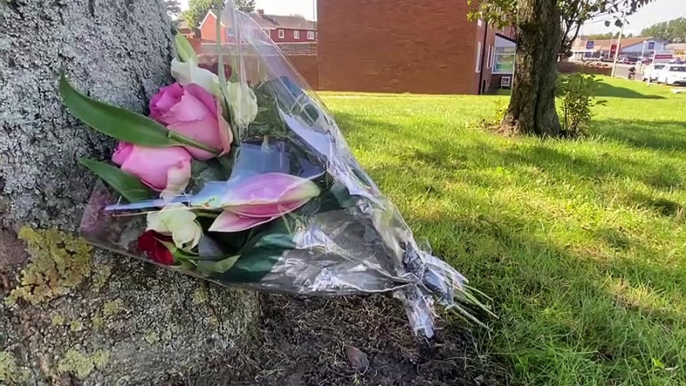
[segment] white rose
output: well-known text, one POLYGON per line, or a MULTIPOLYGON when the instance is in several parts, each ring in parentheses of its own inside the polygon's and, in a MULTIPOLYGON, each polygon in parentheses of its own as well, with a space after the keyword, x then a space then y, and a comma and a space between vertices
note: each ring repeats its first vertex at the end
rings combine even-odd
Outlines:
POLYGON ((167 236, 171 235, 177 248, 187 248, 191 249, 198 245, 203 233, 201 227, 196 221, 196 214, 191 211, 188 207, 182 204, 169 204, 161 210, 157 212, 149 213, 147 217, 147 231, 151 230, 167 236))

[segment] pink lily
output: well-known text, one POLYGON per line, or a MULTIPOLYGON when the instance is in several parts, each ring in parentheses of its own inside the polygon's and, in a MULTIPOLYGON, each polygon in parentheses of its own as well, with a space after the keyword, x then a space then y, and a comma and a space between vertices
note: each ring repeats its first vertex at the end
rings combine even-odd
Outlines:
POLYGON ((215 232, 237 232, 253 228, 276 219, 301 207, 320 194, 320 190, 315 183, 307 179, 282 173, 268 173, 253 177, 245 181, 239 186, 229 191, 222 201, 222 205, 225 210, 215 221, 209 230, 215 232))

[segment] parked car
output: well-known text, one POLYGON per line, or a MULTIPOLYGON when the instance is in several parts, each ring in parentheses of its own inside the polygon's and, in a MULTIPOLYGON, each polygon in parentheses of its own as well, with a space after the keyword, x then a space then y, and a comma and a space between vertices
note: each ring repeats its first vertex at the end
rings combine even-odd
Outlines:
POLYGON ((686 65, 682 65, 668 64, 660 73, 657 79, 658 83, 663 83, 669 85, 674 85, 678 84, 682 85, 686 85, 686 65))
POLYGON ((657 80, 660 73, 667 65, 663 63, 654 63, 656 64, 652 64, 648 65, 643 73, 643 77, 642 80, 645 81, 652 82, 657 80))

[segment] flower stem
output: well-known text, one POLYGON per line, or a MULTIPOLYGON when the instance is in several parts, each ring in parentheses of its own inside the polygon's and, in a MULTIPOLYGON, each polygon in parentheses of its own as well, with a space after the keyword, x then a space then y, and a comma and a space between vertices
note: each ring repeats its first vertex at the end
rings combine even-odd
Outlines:
POLYGON ((221 151, 208 145, 201 143, 190 138, 173 131, 168 131, 168 137, 181 143, 190 146, 218 155, 221 151))
POLYGON ((217 218, 219 214, 200 212, 195 212, 195 213, 197 217, 210 218, 217 218))

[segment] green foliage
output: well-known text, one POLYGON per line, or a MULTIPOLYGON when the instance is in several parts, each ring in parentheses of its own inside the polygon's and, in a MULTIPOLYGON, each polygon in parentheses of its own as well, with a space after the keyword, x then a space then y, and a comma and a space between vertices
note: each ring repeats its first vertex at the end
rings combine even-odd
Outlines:
MULTIPOLYGON (((583 38, 590 40, 599 40, 614 39, 618 39, 619 35, 619 31, 615 32, 610 32, 603 34, 594 34, 583 36, 583 38)), ((623 37, 625 38, 629 38, 633 37, 633 34, 624 34, 623 37)))
MULTIPOLYGON (((182 13, 182 18, 188 22, 192 28, 196 29, 196 30, 200 28, 200 24, 210 10, 214 10, 223 8, 225 0, 190 0, 188 4, 190 8, 182 13)), ((236 0, 235 3, 238 10, 245 12, 255 12, 255 0, 236 0)))
POLYGON ((177 54, 180 60, 185 63, 199 63, 199 61, 196 53, 192 46, 185 36, 178 33, 174 37, 177 54))
POLYGON ((507 102, 508 96, 466 96, 372 95, 321 93, 359 161, 403 214, 417 238, 429 240, 435 254, 444 258, 469 279, 471 284, 493 297, 499 319, 486 319, 493 332, 475 330, 479 356, 478 367, 481 374, 491 374, 504 366, 512 373, 511 385, 554 386, 647 386, 686 385, 686 295, 686 253, 684 233, 686 226, 686 135, 683 112, 686 94, 675 95, 667 87, 600 76, 596 94, 608 102, 592 108, 594 119, 587 136, 571 141, 549 140, 527 137, 508 138, 479 129, 479 122, 491 115, 496 100, 507 102))
POLYGON ((131 111, 92 99, 81 93, 71 85, 64 74, 62 74, 59 83, 60 94, 64 103, 69 109, 72 114, 94 129, 117 140, 149 147, 167 147, 185 145, 189 145, 212 153, 219 154, 219 150, 193 140, 178 133, 169 130, 155 121, 149 118, 131 111))
MULTIPOLYGON (((601 15, 615 15, 615 25, 621 25, 622 21, 619 17, 620 13, 632 14, 640 8, 653 0, 557 0, 561 18, 563 36, 560 47, 560 53, 564 54, 570 50, 573 42, 578 35, 581 25, 588 20, 601 15)), ((520 0, 466 0, 468 4, 475 6, 476 10, 469 15, 472 20, 479 18, 486 20, 498 27, 517 25, 517 12, 519 8, 533 6, 533 2, 520 0)))
POLYGON ((97 161, 84 158, 79 158, 79 162, 90 170, 114 189, 124 198, 131 203, 143 201, 154 197, 150 189, 140 182, 139 178, 127 173, 116 167, 97 161))
POLYGON ((594 75, 587 75, 579 73, 566 74, 558 77, 558 82, 556 91, 559 102, 558 107, 560 110, 561 123, 566 135, 571 137, 575 137, 581 134, 587 129, 590 124, 592 116, 591 110, 594 105, 594 96, 598 82, 594 75))
POLYGON ((656 24, 645 29, 641 32, 642 36, 649 36, 659 40, 675 43, 686 43, 686 17, 682 17, 680 18, 656 24))
POLYGON ((168 137, 168 129, 153 120, 142 115, 89 98, 75 89, 63 74, 60 79, 60 92, 63 102, 69 109, 72 114, 91 127, 109 136, 121 141, 152 147, 158 147, 175 146, 180 144, 168 137))

